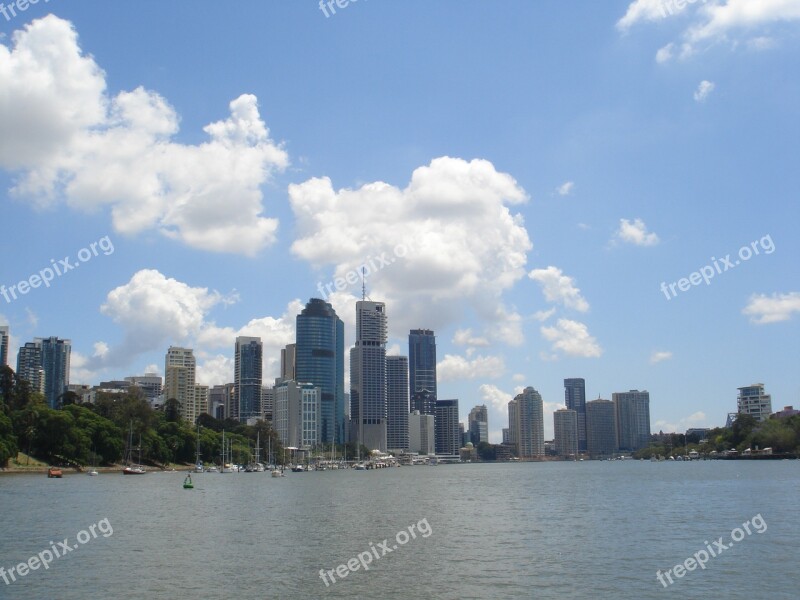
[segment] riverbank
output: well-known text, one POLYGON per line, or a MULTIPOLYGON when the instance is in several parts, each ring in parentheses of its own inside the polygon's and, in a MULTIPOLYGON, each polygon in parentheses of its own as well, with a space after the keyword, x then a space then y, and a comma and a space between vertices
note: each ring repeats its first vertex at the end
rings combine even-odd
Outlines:
MULTIPOLYGON (((37 474, 42 475, 46 474, 48 469, 51 465, 38 460, 23 453, 19 453, 16 458, 9 461, 8 466, 4 468, 0 468, 0 475, 23 474, 37 474)), ((94 468, 98 473, 120 473, 125 465, 112 465, 110 466, 100 466, 94 467, 90 466, 80 467, 60 467, 64 476, 75 474, 85 474, 94 468)), ((192 466, 185 464, 169 464, 163 467, 159 466, 145 465, 145 468, 150 472, 185 472, 191 470, 192 466)))

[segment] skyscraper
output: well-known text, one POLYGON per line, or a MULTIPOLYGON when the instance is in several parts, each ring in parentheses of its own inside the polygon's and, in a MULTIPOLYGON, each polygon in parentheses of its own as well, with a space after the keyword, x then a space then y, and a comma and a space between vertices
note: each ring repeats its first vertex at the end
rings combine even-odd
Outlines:
POLYGON ((436 453, 435 442, 435 436, 434 415, 428 415, 422 414, 418 411, 412 411, 409 415, 409 451, 424 455, 432 455, 436 453))
POLYGON ((179 403, 179 413, 182 418, 191 424, 195 424, 197 417, 200 413, 196 404, 195 383, 195 370, 196 364, 192 349, 170 346, 165 358, 165 378, 164 393, 165 403, 173 398, 179 403))
POLYGON ((576 456, 578 453, 578 415, 575 410, 567 409, 560 409, 554 412, 554 441, 556 454, 563 457, 576 456))
POLYGON ((234 403, 238 404, 238 421, 245 423, 252 418, 258 419, 261 415, 262 373, 262 359, 263 347, 260 337, 236 337, 235 346, 234 387, 234 403))
POLYGON ((330 304, 321 299, 311 298, 296 319, 296 344, 293 349, 287 348, 283 353, 283 362, 288 364, 285 375, 298 381, 311 383, 321 388, 321 443, 345 443, 344 366, 344 324, 330 304))
POLYGON ((421 414, 434 414, 437 395, 436 357, 436 339, 433 331, 425 329, 410 330, 409 339, 409 389, 411 397, 411 410, 419 410, 421 414))
POLYGON ((321 388, 309 383, 300 383, 293 380, 287 380, 277 384, 274 389, 274 418, 275 430, 284 446, 298 448, 307 450, 319 443, 321 396, 321 388))
POLYGON ((45 380, 44 391, 45 398, 50 408, 59 408, 61 403, 61 397, 69 384, 69 379, 71 348, 71 341, 67 339, 61 339, 57 337, 35 338, 34 342, 41 346, 41 357, 45 380))
POLYGON ((24 346, 20 347, 18 353, 16 375, 20 379, 28 382, 32 391, 45 394, 45 374, 42 365, 42 353, 41 344, 36 342, 26 342, 24 346))
POLYGON ((517 415, 517 423, 519 456, 527 458, 544 456, 544 434, 543 411, 543 401, 539 392, 530 386, 524 389, 522 393, 516 396, 517 405, 516 409, 517 415))
POLYGON ((408 358, 404 356, 386 356, 387 403, 387 448, 392 451, 403 451, 409 449, 409 399, 408 358))
POLYGON ((625 451, 635 451, 649 446, 650 433, 649 393, 645 391, 632 390, 624 393, 613 393, 612 398, 615 408, 619 445, 619 449, 625 451))
POLYGON ((461 447, 459 413, 459 407, 457 399, 436 400, 435 419, 434 425, 435 433, 435 446, 437 455, 459 455, 459 451, 461 447))
POLYGON ((488 442, 488 411, 486 405, 480 405, 474 407, 470 412, 468 418, 468 427, 469 439, 476 448, 480 442, 488 442))
POLYGON ((0 326, 0 367, 8 365, 8 355, 9 333, 9 326, 0 326))
POLYGON ((587 449, 586 416, 586 405, 585 382, 584 378, 571 378, 564 380, 565 394, 565 403, 567 409, 575 410, 577 415, 578 439, 578 448, 580 453, 585 453, 587 449))
POLYGON ((763 383, 757 383, 749 386, 738 388, 739 393, 737 397, 737 412, 740 414, 748 414, 754 417, 758 421, 763 421, 768 420, 772 412, 771 407, 771 396, 765 393, 765 387, 763 383))
POLYGON ((508 401, 508 412, 509 424, 508 443, 514 447, 518 456, 519 454, 519 404, 516 398, 508 401))
POLYGON ((296 344, 288 344, 285 348, 281 349, 281 375, 276 382, 290 380, 295 380, 296 376, 296 344))
POLYGON ((388 335, 388 324, 384 302, 362 301, 356 303, 356 345, 351 349, 350 362, 351 381, 350 386, 351 428, 350 433, 352 440, 371 449, 387 450, 387 435, 386 424, 387 414, 386 391, 386 346, 388 335))
POLYGON ((229 383, 213 386, 209 391, 208 410, 215 419, 237 418, 231 415, 237 414, 238 406, 234 409, 233 405, 234 387, 234 383, 229 383))
POLYGON ((618 447, 615 410, 614 403, 608 400, 598 399, 586 403, 587 417, 587 451, 590 457, 610 457, 617 451, 618 447))

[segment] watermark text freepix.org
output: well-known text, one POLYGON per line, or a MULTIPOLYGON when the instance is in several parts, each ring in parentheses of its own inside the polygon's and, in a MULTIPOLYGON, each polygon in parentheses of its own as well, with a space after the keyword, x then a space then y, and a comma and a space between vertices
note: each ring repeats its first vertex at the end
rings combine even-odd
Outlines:
POLYGON ((720 537, 711 545, 708 540, 704 541, 706 548, 698 551, 681 563, 662 573, 659 569, 656 575, 657 579, 665 588, 674 583, 672 575, 678 578, 684 577, 686 573, 696 570, 698 566, 705 571, 707 562, 733 546, 733 544, 741 541, 748 535, 752 535, 751 524, 757 534, 763 534, 767 529, 767 525, 760 513, 741 525, 733 529, 730 534, 731 542, 726 545, 723 541, 724 537, 720 537))
MULTIPOLYGON (((5 3, 0 3, 0 13, 5 17, 7 21, 11 21, 12 18, 17 16, 17 12, 24 12, 32 5, 38 4, 39 0, 17 0, 14 2, 9 2, 7 6, 5 3)), ((51 0, 44 0, 45 4, 51 0)))
POLYGON ((98 256, 101 250, 106 257, 114 252, 114 246, 108 235, 95 242, 91 242, 88 248, 83 248, 77 252, 78 262, 73 262, 68 256, 58 261, 51 259, 51 265, 43 268, 37 274, 33 274, 28 278, 10 286, 0 285, 0 294, 8 304, 17 299, 18 295, 25 295, 33 289, 38 288, 42 285, 49 288, 56 276, 61 276, 70 271, 89 261, 94 257, 98 256))
POLYGON ((81 531, 76 535, 77 543, 70 545, 68 538, 56 543, 50 540, 50 547, 29 558, 26 562, 22 562, 8 569, 0 566, 0 578, 8 585, 16 582, 17 578, 26 576, 30 571, 34 571, 43 566, 46 571, 56 558, 60 558, 86 544, 93 539, 98 538, 98 531, 105 539, 113 534, 113 529, 107 517, 81 531))
POLYGON ((341 579, 346 578, 350 572, 355 572, 362 568, 367 571, 373 559, 377 560, 396 550, 401 546, 416 538, 418 533, 425 539, 433 533, 431 527, 426 518, 415 524, 408 525, 407 530, 400 530, 395 537, 395 544, 390 545, 389 539, 385 539, 376 546, 370 541, 370 549, 361 553, 335 568, 330 570, 320 569, 319 576, 327 587, 336 582, 336 575, 341 579))
POLYGON ((688 278, 683 278, 669 284, 663 281, 659 287, 669 301, 677 295, 676 287, 683 292, 689 291, 691 285, 696 286, 703 282, 708 286, 715 276, 723 273, 749 260, 755 255, 759 255, 762 249, 767 256, 775 251, 775 246, 770 233, 757 241, 753 241, 750 245, 741 247, 738 252, 738 259, 732 259, 730 253, 719 259, 711 257, 711 263, 690 274, 688 278))
POLYGON ((369 257, 357 270, 353 269, 349 271, 342 277, 337 277, 332 281, 323 286, 322 282, 317 282, 317 289, 322 296, 322 299, 327 300, 328 296, 336 291, 342 291, 350 285, 354 285, 361 281, 362 276, 366 277, 390 265, 395 263, 397 259, 405 257, 408 253, 408 247, 402 243, 395 246, 392 251, 393 256, 388 256, 388 252, 383 252, 377 257, 369 257))
POLYGON ((325 17, 328 18, 333 14, 334 16, 336 13, 336 7, 343 9, 347 7, 351 3, 357 2, 359 0, 320 0, 319 5, 320 10, 324 13, 325 17), (327 12, 330 10, 331 14, 327 12))

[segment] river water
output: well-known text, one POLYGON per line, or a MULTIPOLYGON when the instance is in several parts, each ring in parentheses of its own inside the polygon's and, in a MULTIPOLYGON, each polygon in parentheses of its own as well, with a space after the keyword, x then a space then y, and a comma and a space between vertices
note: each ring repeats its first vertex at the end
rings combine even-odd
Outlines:
POLYGON ((444 598, 596 598, 611 599, 690 598, 795 599, 800 597, 800 522, 796 508, 800 492, 800 461, 656 463, 636 461, 583 462, 565 463, 472 464, 357 471, 290 473, 280 479, 257 473, 194 475, 195 490, 182 489, 183 473, 152 473, 134 478, 106 472, 97 477, 66 474, 63 479, 48 479, 43 475, 0 475, 0 563, 10 584, 0 579, 0 599, 171 599, 444 598), (64 539, 72 549, 43 568, 40 560, 21 578, 16 566, 45 551, 62 553, 64 539), (667 579, 663 573, 699 553, 704 566, 667 579), (16 581, 7 575, 14 566, 16 581))

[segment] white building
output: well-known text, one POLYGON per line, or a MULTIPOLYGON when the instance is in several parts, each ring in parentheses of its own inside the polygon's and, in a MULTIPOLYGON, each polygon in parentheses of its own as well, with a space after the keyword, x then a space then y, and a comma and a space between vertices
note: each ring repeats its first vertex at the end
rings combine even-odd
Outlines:
POLYGON ((754 417, 758 421, 763 421, 768 420, 772 412, 771 405, 771 396, 766 394, 763 383, 757 383, 749 386, 738 388, 739 392, 737 399, 738 414, 748 414, 754 417))
POLYGON ((310 449, 319 443, 321 423, 321 389, 309 383, 301 383, 289 380, 277 384, 274 389, 273 422, 277 433, 284 446, 305 449, 310 449))
POLYGON ((197 417, 204 409, 200 410, 196 402, 195 381, 195 372, 196 364, 192 349, 176 347, 170 347, 165 357, 165 382, 163 391, 165 402, 171 399, 178 400, 181 418, 193 425, 196 421, 197 417))
POLYGON ((418 411, 414 411, 409 414, 408 422, 409 442, 409 451, 417 453, 421 455, 435 455, 435 438, 434 415, 423 415, 418 411))

